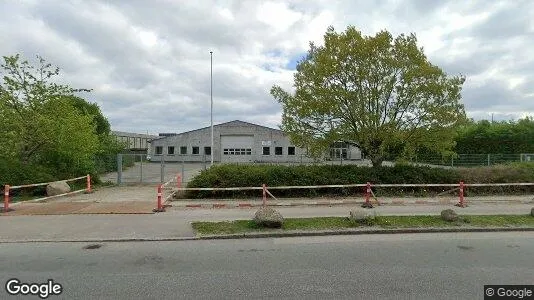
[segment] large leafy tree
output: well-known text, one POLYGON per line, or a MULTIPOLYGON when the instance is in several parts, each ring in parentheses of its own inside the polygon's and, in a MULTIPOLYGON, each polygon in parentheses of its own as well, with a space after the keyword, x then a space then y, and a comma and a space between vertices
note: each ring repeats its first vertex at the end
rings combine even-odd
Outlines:
POLYGON ((461 101, 461 88, 466 78, 459 76, 449 76, 437 66, 430 63, 421 48, 417 46, 417 40, 415 34, 394 36, 384 30, 373 36, 364 36, 351 25, 344 32, 338 33, 330 26, 324 36, 324 46, 318 46, 311 43, 307 56, 298 63, 294 81, 295 92, 284 91, 280 86, 272 86, 271 94, 283 106, 282 127, 296 145, 307 148, 312 156, 321 156, 334 141, 345 141, 358 146, 364 155, 371 160, 374 166, 378 166, 386 159, 393 159, 408 155, 421 146, 434 151, 443 152, 450 151, 454 145, 455 128, 467 119, 461 101))
POLYGON ((68 99, 78 92, 88 91, 84 89, 75 89, 65 85, 56 84, 55 78, 59 73, 59 69, 53 67, 42 58, 38 56, 38 63, 34 65, 16 55, 3 57, 3 63, 0 70, 3 80, 0 84, 0 116, 2 120, 0 127, 0 150, 5 159, 25 165, 45 166, 54 171, 54 176, 66 176, 74 173, 89 172, 93 170, 94 156, 99 150, 100 144, 96 131, 93 115, 81 113, 68 99))

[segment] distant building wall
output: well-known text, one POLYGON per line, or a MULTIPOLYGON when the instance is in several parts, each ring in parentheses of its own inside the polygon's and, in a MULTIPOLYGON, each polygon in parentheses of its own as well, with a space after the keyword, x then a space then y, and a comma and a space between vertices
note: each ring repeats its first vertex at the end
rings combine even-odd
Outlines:
MULTIPOLYGON (((202 162, 211 160, 212 153, 214 162, 264 162, 268 163, 285 162, 312 162, 312 158, 308 157, 306 149, 294 146, 289 139, 282 131, 258 125, 240 121, 232 121, 214 126, 214 148, 211 150, 211 128, 207 127, 170 136, 155 138, 150 144, 149 156, 152 161, 162 160, 167 161, 202 162)), ((348 147, 343 159, 360 159, 359 149, 352 147, 348 147)))
POLYGON ((153 139, 158 138, 158 136, 152 135, 134 133, 117 131, 112 131, 112 133, 117 139, 117 140, 126 144, 126 149, 132 151, 147 152, 150 147, 150 141, 153 139))

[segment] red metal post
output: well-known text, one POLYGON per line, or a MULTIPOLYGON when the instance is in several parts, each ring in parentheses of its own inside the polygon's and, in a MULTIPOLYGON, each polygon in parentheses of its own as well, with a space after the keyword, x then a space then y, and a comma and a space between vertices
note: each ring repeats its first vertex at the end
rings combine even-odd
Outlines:
POLYGON ((182 188, 181 187, 181 175, 179 174, 177 174, 176 178, 177 182, 176 184, 178 189, 182 188))
POLYGON ((87 176, 87 188, 86 192, 88 193, 92 193, 91 184, 91 177, 89 173, 87 176))
POLYGON ((459 206, 461 207, 465 207, 464 198, 464 182, 462 181, 460 181, 459 196, 459 206))
POLYGON ((4 196, 4 212, 7 213, 9 208, 9 197, 10 185, 5 185, 4 196))
POLYGON ((369 204, 370 202, 371 185, 370 182, 367 182, 366 190, 365 201, 366 204, 369 204))
POLYGON ((266 204, 266 184, 264 184, 262 185, 263 189, 263 205, 265 208, 266 204))

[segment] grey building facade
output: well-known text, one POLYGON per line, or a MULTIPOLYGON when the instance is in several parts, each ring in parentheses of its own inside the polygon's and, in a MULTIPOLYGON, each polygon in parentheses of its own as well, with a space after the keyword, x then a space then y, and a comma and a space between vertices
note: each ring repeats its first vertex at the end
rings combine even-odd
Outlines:
MULTIPOLYGON (((207 127, 173 135, 168 135, 151 140, 148 155, 152 161, 163 161, 192 162, 209 162, 212 154, 214 162, 234 163, 244 163, 265 162, 269 163, 302 162, 312 162, 312 158, 307 156, 307 150, 294 146, 286 135, 280 130, 246 122, 236 120, 216 125, 213 127, 214 146, 211 150, 211 127, 207 127)), ((330 152, 334 154, 337 153, 345 159, 362 159, 358 148, 349 148, 330 152)))

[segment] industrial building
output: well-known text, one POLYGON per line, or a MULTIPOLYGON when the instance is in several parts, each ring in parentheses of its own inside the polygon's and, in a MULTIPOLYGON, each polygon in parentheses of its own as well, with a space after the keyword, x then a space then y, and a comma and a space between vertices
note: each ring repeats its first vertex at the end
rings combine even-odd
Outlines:
POLYGON ((112 135, 114 135, 118 141, 123 142, 127 151, 135 153, 147 153, 149 149, 150 145, 150 140, 157 138, 159 137, 155 135, 132 133, 128 132, 116 131, 112 131, 112 135))
MULTIPOLYGON (((308 157, 306 149, 294 146, 286 135, 280 130, 242 121, 236 120, 213 126, 214 149, 211 149, 211 126, 177 134, 167 134, 151 140, 148 156, 151 161, 204 162, 210 162, 212 154, 214 162, 221 162, 230 163, 235 162, 244 163, 265 162, 269 163, 304 162, 312 162, 312 158, 308 157)), ((347 160, 362 159, 360 150, 345 143, 336 143, 326 158, 347 160)))

